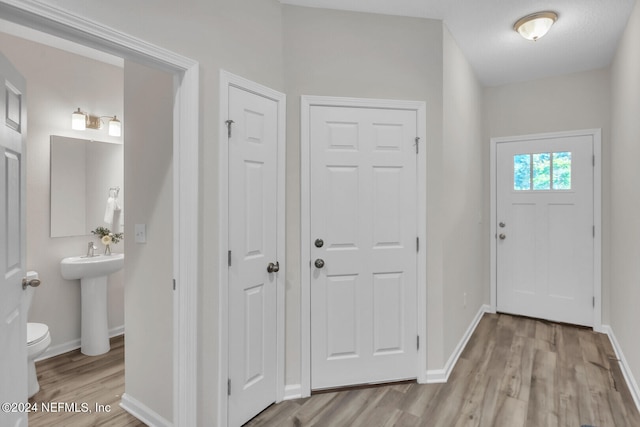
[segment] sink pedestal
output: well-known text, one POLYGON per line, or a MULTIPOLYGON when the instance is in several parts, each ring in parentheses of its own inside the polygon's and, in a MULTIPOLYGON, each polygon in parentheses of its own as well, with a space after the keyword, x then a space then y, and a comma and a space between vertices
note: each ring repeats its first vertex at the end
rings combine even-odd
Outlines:
POLYGON ((81 279, 81 352, 86 355, 93 356, 100 355, 106 353, 110 350, 110 343, 108 333, 107 292, 107 276, 101 276, 99 277, 85 278, 81 279))
POLYGON ((91 257, 81 256, 64 258, 61 262, 61 272, 64 279, 71 280, 80 279, 81 293, 81 352, 86 355, 93 356, 104 354, 110 350, 110 345, 108 333, 107 288, 108 275, 122 269, 124 264, 124 254, 120 253, 109 255, 99 255, 91 257))

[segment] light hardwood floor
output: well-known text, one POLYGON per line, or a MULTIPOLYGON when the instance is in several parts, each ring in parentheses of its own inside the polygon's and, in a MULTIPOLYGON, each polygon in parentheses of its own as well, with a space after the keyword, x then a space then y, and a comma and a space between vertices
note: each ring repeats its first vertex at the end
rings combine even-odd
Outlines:
POLYGON ((146 426, 119 406, 121 396, 124 391, 124 335, 111 339, 111 349, 107 354, 89 357, 82 354, 77 350, 36 363, 36 369, 40 385, 40 391, 28 401, 38 404, 38 412, 29 414, 29 427, 51 427, 55 426, 74 427, 103 426, 146 426), (77 413, 72 406, 66 410, 61 406, 61 412, 46 412, 41 410, 42 403, 53 404, 54 409, 57 402, 72 404, 77 404, 77 413), (96 412, 95 404, 110 405, 110 412, 96 412), (84 409, 83 402, 93 413, 81 413, 84 409))
MULTIPOLYGON (((446 384, 419 385, 411 382, 391 385, 361 388, 315 394, 310 398, 287 401, 272 406, 247 423, 247 427, 272 426, 325 426, 329 427, 422 426, 549 427, 553 426, 640 427, 640 417, 623 377, 608 338, 588 329, 499 314, 486 314, 479 324, 446 384)), ((118 406, 124 388, 124 339, 120 337, 112 340, 112 349, 106 356, 88 357, 75 351, 40 362, 37 366, 41 390, 30 402, 85 402, 111 405, 111 412, 102 414, 44 413, 30 414, 29 425, 33 426, 145 426, 118 406)))
POLYGON ((557 426, 640 427, 640 416, 627 387, 607 336, 582 328, 501 314, 486 314, 480 322, 446 384, 419 385, 414 382, 317 394, 309 398, 289 401, 272 406, 247 423, 247 427, 272 426, 350 426, 425 426, 548 427, 557 426))

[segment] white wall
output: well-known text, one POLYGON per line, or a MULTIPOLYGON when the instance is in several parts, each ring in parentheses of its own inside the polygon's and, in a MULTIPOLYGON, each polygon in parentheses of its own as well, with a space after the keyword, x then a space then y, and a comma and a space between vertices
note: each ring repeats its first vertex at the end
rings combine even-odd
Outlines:
POLYGON ((638 332, 640 321, 640 312, 637 305, 640 300, 640 230, 639 212, 640 204, 640 169, 637 162, 640 156, 640 3, 636 3, 611 68, 611 191, 611 287, 610 296, 611 304, 610 323, 627 361, 636 380, 640 379, 640 343, 638 332))
POLYGON ((173 129, 172 124, 173 76, 132 62, 126 61, 124 72, 124 88, 125 112, 128 124, 124 129, 125 143, 125 174, 127 217, 125 225, 125 242, 126 264, 124 272, 125 285, 125 314, 127 325, 125 340, 125 391, 128 396, 143 403, 166 420, 172 421, 173 383, 173 360, 172 356, 173 322, 172 314, 173 304, 173 129), (134 243, 134 224, 146 224, 146 243, 134 243))
MULTIPOLYGON (((610 187, 610 173, 611 135, 609 69, 600 69, 526 82, 486 88, 484 95, 485 128, 483 157, 486 165, 489 164, 489 145, 491 137, 512 136, 539 133, 597 128, 602 128, 602 284, 602 303, 603 323, 608 323, 610 312, 610 235, 611 208, 610 187)), ((489 170, 487 165, 484 178, 486 188, 484 217, 489 219, 489 170)), ((485 281, 489 284, 489 240, 487 240, 483 264, 487 269, 485 273, 485 281)), ((485 221, 485 233, 489 236, 489 222, 485 221)), ((491 291, 488 285, 485 292, 491 291)), ((489 301, 489 293, 485 299, 489 301)))
POLYGON ((486 217, 482 215, 487 186, 483 186, 484 154, 482 135, 482 102, 483 90, 472 69, 447 28, 443 27, 443 170, 441 181, 444 225, 443 230, 443 286, 442 303, 438 309, 442 310, 444 344, 442 348, 444 360, 449 358, 482 305, 488 302, 485 291, 487 284, 483 276, 486 261, 483 255, 487 246, 486 217))
MULTIPOLYGON (((27 145, 26 149, 27 179, 27 269, 39 271, 42 285, 36 290, 28 320, 48 324, 53 342, 47 355, 79 346, 80 332, 80 282, 64 280, 60 273, 60 260, 65 257, 86 254, 87 242, 94 240, 98 247, 103 247, 94 236, 50 238, 50 134, 83 139, 92 139, 122 144, 122 138, 109 137, 106 130, 73 131, 70 127, 72 112, 78 108, 96 115, 123 115, 123 69, 70 53, 0 33, 0 49, 27 79, 27 145)), ((120 329, 124 324, 124 294, 122 272, 110 275, 108 288, 109 328, 120 329)), ((109 188, 105 188, 100 200, 106 203, 109 188)), ((105 224, 90 224, 91 229, 105 224)), ((116 244, 114 252, 122 251, 116 244)))

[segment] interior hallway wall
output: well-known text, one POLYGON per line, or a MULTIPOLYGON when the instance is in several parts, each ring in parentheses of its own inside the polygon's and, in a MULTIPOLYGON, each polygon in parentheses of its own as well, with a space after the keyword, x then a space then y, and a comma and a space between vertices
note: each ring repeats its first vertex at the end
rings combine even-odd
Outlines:
POLYGON ((434 365, 442 365, 442 246, 441 227, 442 113, 442 21, 289 6, 285 4, 283 11, 286 92, 287 96, 287 234, 286 355, 287 359, 286 384, 300 384, 300 173, 300 95, 310 95, 414 100, 426 101, 427 156, 428 214, 426 251, 428 275, 428 361, 434 365))
MULTIPOLYGON (((0 33, 0 49, 27 80, 27 141, 26 145, 27 207, 26 219, 27 223, 27 270, 38 270, 42 284, 35 292, 28 321, 44 323, 49 326, 52 342, 45 356, 71 350, 80 345, 80 284, 78 280, 69 281, 62 278, 60 270, 60 261, 66 257, 86 254, 87 244, 92 239, 101 250, 102 246, 95 236, 89 234, 81 236, 50 238, 50 136, 54 135, 122 144, 123 138, 110 137, 106 130, 75 131, 71 129, 71 113, 78 108, 93 114, 123 116, 123 72, 122 68, 3 33, 0 33)), ((124 326, 124 296, 123 275, 121 271, 109 276, 108 291, 108 306, 109 328, 120 332, 124 326)), ((101 195, 101 209, 105 209, 108 192, 108 186, 101 195)), ((112 248, 115 253, 123 250, 119 243, 112 248)), ((91 229, 105 224, 91 224, 91 229)))
POLYGON ((611 284, 610 297, 611 303, 610 324, 621 347, 636 381, 640 380, 640 341, 638 337, 638 326, 640 322, 640 312, 637 305, 640 300, 640 247, 640 224, 638 211, 640 206, 640 170, 638 163, 640 152, 640 3, 636 2, 625 32, 619 45, 611 70, 611 129, 611 230, 611 284))
POLYGON ((171 315, 173 308, 173 202, 173 76, 126 60, 124 72, 125 111, 127 122, 124 132, 127 143, 125 147, 125 174, 127 217, 125 224, 125 238, 126 267, 124 271, 125 285, 125 313, 127 324, 125 339, 125 394, 142 402, 167 420, 172 421, 173 395, 173 352, 171 347, 173 336, 173 319, 171 315), (134 224, 146 224, 146 243, 136 243, 134 237, 134 224))
POLYGON ((442 307, 444 344, 442 350, 445 361, 450 357, 482 306, 489 302, 486 296, 487 281, 483 277, 486 259, 483 255, 487 240, 485 229, 486 217, 482 215, 487 186, 483 186, 484 155, 482 135, 483 126, 482 105, 483 89, 470 65, 445 25, 443 31, 443 167, 441 179, 444 227, 443 236, 443 290, 442 307))
MULTIPOLYGON (((601 69, 553 77, 532 81, 485 88, 484 97, 485 126, 483 158, 486 166, 484 176, 486 188, 484 217, 490 219, 489 186, 489 157, 490 138, 497 137, 598 128, 602 129, 602 228, 602 307, 603 323, 608 323, 610 318, 611 235, 610 231, 611 211, 611 131, 609 69, 601 69)), ((487 241, 483 263, 486 267, 485 280, 489 283, 489 241, 487 241)), ((489 235, 489 221, 485 221, 485 234, 489 235)), ((486 286, 487 300, 489 300, 490 287, 486 286)))

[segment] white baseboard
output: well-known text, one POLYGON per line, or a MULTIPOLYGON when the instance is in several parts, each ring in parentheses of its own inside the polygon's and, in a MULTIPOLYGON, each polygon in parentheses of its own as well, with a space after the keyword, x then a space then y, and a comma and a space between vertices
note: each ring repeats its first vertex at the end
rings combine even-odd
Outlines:
POLYGON ((460 356, 480 321, 485 313, 491 313, 491 307, 485 304, 481 306, 478 312, 472 321, 467 330, 464 334, 443 368, 441 369, 427 370, 426 377, 426 383, 446 383, 460 356))
POLYGON ((285 385, 284 391, 284 395, 283 400, 291 400, 295 399, 302 398, 302 388, 301 384, 293 384, 289 385, 285 385))
POLYGON ((621 370, 626 381, 637 408, 640 412, 640 388, 634 377, 625 357, 612 329, 610 325, 602 325, 602 329, 603 333, 607 334, 611 342, 620 364, 621 370))
POLYGON ((148 407, 136 399, 124 392, 121 399, 120 406, 127 412, 149 426, 154 427, 172 427, 172 423, 159 415, 148 407))
MULTIPOLYGON (((80 338, 64 343, 49 347, 43 354, 43 355, 36 360, 36 362, 60 355, 80 348, 81 344, 80 338)), ((125 331, 125 325, 120 325, 122 326, 115 327, 109 330, 109 337, 112 338, 116 336, 123 335, 125 331)))

